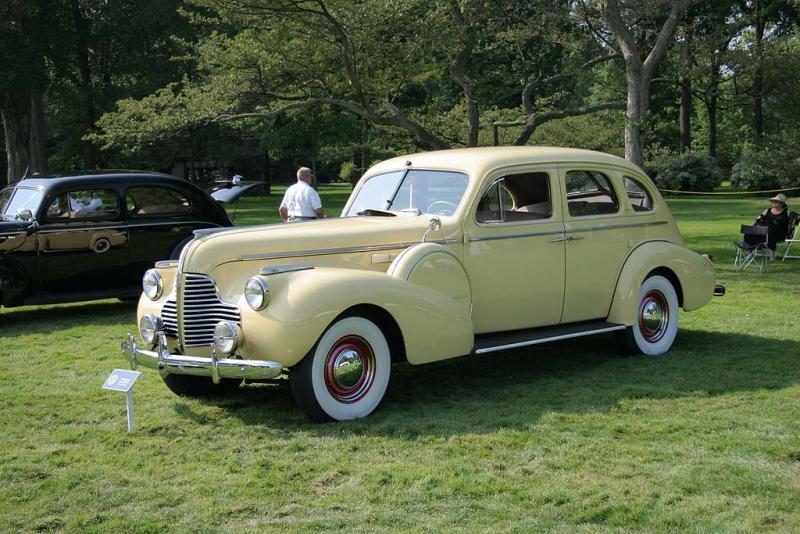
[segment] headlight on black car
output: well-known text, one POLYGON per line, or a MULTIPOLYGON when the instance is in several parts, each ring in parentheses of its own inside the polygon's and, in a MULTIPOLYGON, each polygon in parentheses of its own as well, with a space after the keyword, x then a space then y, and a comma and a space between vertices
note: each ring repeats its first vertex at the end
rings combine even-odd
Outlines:
POLYGON ((248 304, 253 310, 260 311, 268 306, 270 298, 270 294, 269 287, 266 281, 259 277, 253 277, 246 282, 244 292, 245 298, 248 304))
POLYGON ((154 301, 159 299, 163 291, 163 280, 157 269, 150 269, 143 275, 143 292, 148 298, 154 301))

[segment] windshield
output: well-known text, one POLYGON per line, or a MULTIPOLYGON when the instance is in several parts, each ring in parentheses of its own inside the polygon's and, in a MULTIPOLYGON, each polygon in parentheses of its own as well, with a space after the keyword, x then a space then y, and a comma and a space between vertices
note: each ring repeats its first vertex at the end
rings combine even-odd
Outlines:
POLYGON ((362 185, 345 216, 355 216, 367 209, 396 212, 409 211, 441 215, 451 215, 456 211, 468 184, 468 177, 463 173, 447 171, 417 170, 391 172, 373 176, 362 185))
POLYGON ((0 192, 0 214, 6 218, 13 218, 20 214, 21 211, 28 210, 35 216, 43 196, 42 192, 36 189, 17 187, 19 188, 8 188, 0 192))

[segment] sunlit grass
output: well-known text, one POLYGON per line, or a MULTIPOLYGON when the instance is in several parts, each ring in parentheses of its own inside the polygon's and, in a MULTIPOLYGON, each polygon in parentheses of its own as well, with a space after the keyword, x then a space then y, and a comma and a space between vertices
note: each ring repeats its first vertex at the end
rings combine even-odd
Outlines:
MULTIPOLYGON (((124 366, 117 344, 134 325, 134 305, 111 302, 1 310, 0 321, 0 401, 0 531, 219 531, 306 530, 563 531, 800 531, 800 261, 771 263, 766 273, 730 271, 739 224, 748 223, 764 206, 763 200, 669 200, 689 247, 713 254, 729 294, 696 312, 681 314, 681 329, 675 348, 665 357, 620 357, 610 335, 479 357, 472 356, 421 367, 395 366, 387 399, 373 416, 355 423, 311 425, 294 406, 286 385, 250 387, 225 400, 205 402, 174 397, 151 370, 144 373, 134 389, 139 430, 126 434, 124 397, 99 388, 112 368, 124 366)), ((236 224, 275 222, 281 193, 242 200, 236 224)), ((323 201, 329 214, 338 214, 348 189, 323 188, 323 201)))

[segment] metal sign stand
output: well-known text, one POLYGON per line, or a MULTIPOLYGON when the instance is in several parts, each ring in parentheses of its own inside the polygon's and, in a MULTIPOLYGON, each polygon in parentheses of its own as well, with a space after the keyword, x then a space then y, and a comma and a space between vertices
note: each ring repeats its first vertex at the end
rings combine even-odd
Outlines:
POLYGON ((133 385, 141 373, 137 371, 115 369, 106 380, 102 387, 104 389, 114 391, 124 392, 126 396, 126 405, 128 432, 133 433, 135 429, 135 417, 133 399, 133 385))

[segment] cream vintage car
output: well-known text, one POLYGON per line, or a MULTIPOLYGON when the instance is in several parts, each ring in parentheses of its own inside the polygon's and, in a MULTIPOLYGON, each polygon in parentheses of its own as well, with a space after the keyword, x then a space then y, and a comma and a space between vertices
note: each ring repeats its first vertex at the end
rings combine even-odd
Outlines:
POLYGON ((712 260, 686 248, 666 203, 641 169, 615 156, 590 151, 539 147, 508 147, 439 151, 394 158, 374 166, 360 179, 339 218, 241 228, 197 231, 177 261, 161 262, 146 274, 138 311, 140 345, 130 333, 122 349, 132 364, 159 369, 166 386, 179 395, 204 395, 223 392, 245 381, 258 382, 288 374, 295 401, 314 421, 355 419, 370 414, 383 399, 394 362, 421 364, 473 353, 481 354, 579 336, 615 332, 625 350, 652 356, 669 351, 678 331, 679 306, 688 312, 707 304, 715 290, 712 260))

